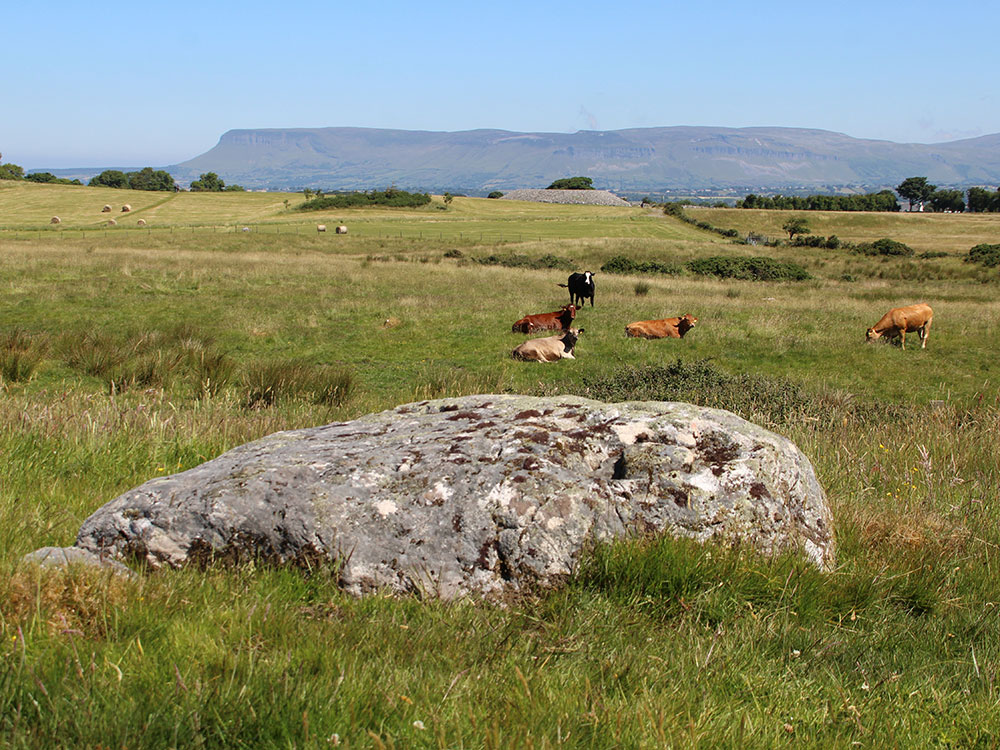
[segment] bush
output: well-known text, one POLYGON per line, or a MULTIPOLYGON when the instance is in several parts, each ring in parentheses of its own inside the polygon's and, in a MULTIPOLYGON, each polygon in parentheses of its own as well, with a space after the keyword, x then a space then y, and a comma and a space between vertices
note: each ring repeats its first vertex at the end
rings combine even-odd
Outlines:
POLYGON ((531 256, 514 254, 502 255, 492 254, 488 256, 472 259, 477 263, 484 265, 495 265, 507 267, 537 269, 554 269, 571 270, 576 267, 574 261, 551 254, 547 254, 536 258, 531 256))
POLYGON ((968 262, 978 263, 987 267, 994 267, 1000 264, 1000 244, 990 244, 982 243, 971 248, 965 260, 968 262))
POLYGON ((853 253, 871 256, 912 256, 916 253, 913 249, 903 243, 888 238, 884 238, 873 242, 860 244, 853 249, 853 253))
POLYGON ((393 188, 389 188, 384 191, 351 192, 317 197, 298 206, 298 210, 307 211, 315 211, 336 208, 362 207, 375 205, 393 207, 420 207, 431 203, 431 196, 426 193, 412 193, 393 188))
POLYGON ((656 261, 646 261, 638 262, 624 255, 614 257, 601 266, 600 270, 604 273, 621 274, 653 274, 676 275, 683 273, 683 267, 676 264, 667 264, 656 261))
POLYGON ((585 177, 575 177, 559 179, 550 184, 547 189, 556 190, 556 189, 565 190, 593 190, 593 182, 591 178, 585 177))
POLYGON ((504 194, 500 191, 492 191, 492 192, 488 194, 487 198, 492 199, 497 199, 502 198, 504 194))
POLYGON ((750 257, 732 257, 716 256, 708 258, 694 260, 687 263, 687 268, 693 273, 701 275, 712 275, 717 277, 759 281, 798 281, 810 279, 810 274, 802 267, 794 263, 778 261, 774 259, 760 256, 750 257))
POLYGON ((701 406, 725 409, 758 424, 775 426, 799 422, 803 419, 837 425, 845 418, 861 422, 883 423, 891 419, 902 420, 909 414, 904 407, 882 402, 867 403, 840 392, 812 392, 787 379, 746 373, 728 374, 705 360, 686 363, 679 359, 668 365, 623 366, 607 375, 584 378, 581 395, 610 403, 625 401, 683 401, 701 406))

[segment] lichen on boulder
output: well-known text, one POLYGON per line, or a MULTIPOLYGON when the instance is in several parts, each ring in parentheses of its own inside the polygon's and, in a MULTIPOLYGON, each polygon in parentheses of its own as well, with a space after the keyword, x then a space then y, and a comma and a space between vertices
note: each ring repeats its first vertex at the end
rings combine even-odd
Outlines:
POLYGON ((749 545, 767 555, 798 549, 820 567, 834 564, 832 516, 809 461, 790 441, 727 412, 680 403, 642 402, 607 404, 574 396, 544 397, 482 395, 413 403, 351 421, 280 433, 243 445, 186 472, 151 480, 103 506, 82 524, 76 546, 123 560, 137 556, 153 567, 228 559, 264 558, 278 564, 326 562, 336 567, 342 588, 356 595, 387 589, 449 598, 467 594, 491 595, 533 584, 554 585, 572 573, 588 544, 639 534, 663 534, 749 545))

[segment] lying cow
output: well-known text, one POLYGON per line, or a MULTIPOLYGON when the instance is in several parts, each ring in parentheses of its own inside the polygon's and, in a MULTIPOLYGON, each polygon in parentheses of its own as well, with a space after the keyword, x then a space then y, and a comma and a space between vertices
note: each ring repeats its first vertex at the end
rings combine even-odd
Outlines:
POLYGON ((925 303, 920 303, 889 310, 874 326, 867 330, 866 340, 872 341, 883 337, 887 340, 900 337, 902 349, 905 349, 905 333, 917 331, 921 342, 921 348, 926 348, 926 343, 933 316, 932 308, 925 303))
POLYGON ((641 337, 649 339, 666 338, 683 338, 687 332, 697 324, 697 319, 688 313, 683 316, 657 320, 641 321, 628 324, 625 328, 626 337, 641 337))
POLYGON ((585 329, 571 328, 557 335, 525 341, 513 350, 512 354, 513 358, 525 361, 552 362, 563 358, 574 359, 573 351, 579 336, 585 329))
POLYGON ((513 324, 511 332, 530 333, 540 330, 568 330, 576 314, 577 308, 571 304, 565 306, 554 312, 530 315, 524 317, 513 324))
POLYGON ((595 284, 593 278, 593 273, 588 271, 584 273, 574 273, 569 276, 567 284, 558 284, 564 288, 568 288, 571 300, 571 303, 580 307, 584 306, 586 299, 589 298, 593 308, 594 304, 595 284))

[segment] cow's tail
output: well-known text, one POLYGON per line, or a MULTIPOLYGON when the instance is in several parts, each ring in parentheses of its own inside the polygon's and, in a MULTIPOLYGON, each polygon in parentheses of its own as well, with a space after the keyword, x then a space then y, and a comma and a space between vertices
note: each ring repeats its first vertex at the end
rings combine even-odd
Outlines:
POLYGON ((564 284, 560 283, 557 285, 563 288, 568 288, 568 284, 564 284))

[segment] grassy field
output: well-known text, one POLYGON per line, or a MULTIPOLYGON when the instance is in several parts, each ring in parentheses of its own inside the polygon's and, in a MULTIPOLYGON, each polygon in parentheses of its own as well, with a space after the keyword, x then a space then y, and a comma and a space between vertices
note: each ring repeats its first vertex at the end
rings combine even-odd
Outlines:
MULTIPOLYGON (((807 213, 812 232, 857 242, 886 236, 945 257, 872 259, 839 250, 738 245, 654 211, 461 199, 417 211, 356 210, 316 215, 292 211, 302 196, 254 193, 175 195, 0 182, 0 252, 3 257, 0 350, 0 744, 12 747, 768 747, 788 742, 811 747, 993 747, 1000 741, 998 583, 1000 273, 962 262, 970 246, 1000 238, 1000 216, 807 213), (644 539, 597 551, 562 591, 530 593, 504 604, 345 598, 322 569, 309 575, 260 567, 167 571, 124 582, 84 571, 44 572, 18 564, 24 554, 44 545, 70 545, 83 519, 114 496, 154 476, 184 470, 246 441, 280 430, 344 420, 418 399, 485 392, 578 393, 596 398, 685 400, 729 408, 792 438, 813 461, 836 518, 839 560, 835 571, 821 574, 799 559, 764 560, 742 551, 644 539), (711 255, 766 255, 803 264, 813 280, 762 284, 685 275, 634 277, 598 273, 596 303, 576 319, 585 329, 573 361, 544 365, 512 362, 514 319, 564 305, 566 271, 482 265, 487 255, 540 257, 549 253, 593 272, 614 255, 674 263, 711 255), (927 349, 864 344, 864 333, 890 306, 926 300, 936 311, 927 349), (700 322, 683 341, 626 340, 625 323, 689 312, 700 322), (125 202, 149 228, 104 227, 100 206, 125 202), (315 224, 342 222, 350 235, 316 234, 315 224)), ((690 209, 691 216, 720 227, 777 236, 791 212, 690 209)))

